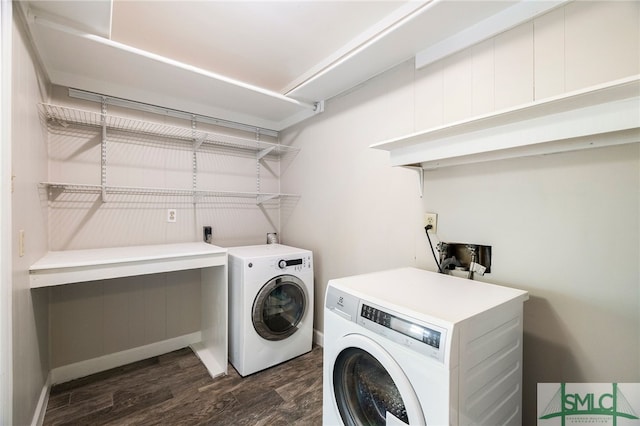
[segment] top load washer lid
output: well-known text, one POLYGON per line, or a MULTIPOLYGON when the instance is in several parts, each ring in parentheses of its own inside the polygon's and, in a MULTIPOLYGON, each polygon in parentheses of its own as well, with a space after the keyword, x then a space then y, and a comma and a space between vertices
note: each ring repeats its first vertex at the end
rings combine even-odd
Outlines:
POLYGON ((259 245, 235 247, 228 248, 228 254, 237 257, 254 259, 262 257, 274 257, 296 255, 311 254, 311 251, 299 248, 292 247, 280 244, 266 244, 264 245, 259 245))
POLYGON ((413 268, 397 269, 330 280, 329 285, 360 298, 428 322, 440 320, 454 325, 494 307, 513 301, 523 302, 529 298, 526 291, 456 277, 413 268))

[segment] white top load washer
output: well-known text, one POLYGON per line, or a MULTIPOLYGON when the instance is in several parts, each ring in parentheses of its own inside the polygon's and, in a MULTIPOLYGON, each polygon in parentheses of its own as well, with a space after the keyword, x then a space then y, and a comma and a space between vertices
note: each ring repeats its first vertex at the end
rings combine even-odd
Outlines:
POLYGON ((241 376, 245 376, 267 368, 308 352, 312 349, 313 331, 314 293, 312 251, 278 244, 249 246, 228 248, 229 282, 229 360, 241 376))
POLYGON ((323 425, 393 424, 430 425, 520 425, 521 420, 522 340, 523 302, 528 299, 528 292, 412 268, 403 268, 328 281, 325 301, 324 324, 323 407, 323 425))

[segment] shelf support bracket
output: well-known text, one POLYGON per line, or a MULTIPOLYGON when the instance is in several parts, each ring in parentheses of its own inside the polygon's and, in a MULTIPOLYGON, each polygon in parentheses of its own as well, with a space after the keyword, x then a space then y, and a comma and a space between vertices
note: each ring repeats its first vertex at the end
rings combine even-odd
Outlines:
POLYGON ((412 166, 401 166, 404 168, 410 170, 416 171, 418 174, 418 189, 420 197, 421 198, 423 197, 424 193, 424 170, 423 168, 419 166, 415 166, 411 165, 412 166))
POLYGON ((106 189, 107 181, 107 131, 106 127, 107 101, 107 97, 102 97, 101 116, 102 131, 101 144, 101 195, 103 203, 107 201, 107 193, 106 189))
POLYGON ((270 200, 277 198, 280 195, 276 194, 269 194, 267 195, 258 195, 256 201, 256 205, 260 205, 270 200))
POLYGON ((259 161, 271 152, 277 147, 273 146, 271 147, 269 147, 262 150, 257 153, 257 160, 259 161))
POLYGON ((195 115, 192 115, 191 119, 192 131, 192 136, 194 143, 194 152, 198 150, 201 146, 206 138, 206 134, 197 135, 197 119, 195 115))
MULTIPOLYGON (((262 158, 258 153, 256 156, 256 193, 260 194, 261 190, 260 171, 260 159, 262 158)), ((255 138, 256 142, 256 147, 259 148, 260 144, 260 130, 258 127, 256 130, 256 134, 255 138)), ((259 197, 258 195, 258 201, 259 199, 260 195, 259 197)), ((259 201, 258 204, 260 203, 259 201)))
POLYGON ((197 176, 198 172, 197 161, 197 151, 200 147, 204 140, 204 135, 199 138, 196 137, 196 129, 197 125, 196 120, 196 116, 192 115, 191 121, 193 142, 194 141, 192 156, 192 183, 193 197, 192 199, 194 206, 197 204, 197 176))
POLYGON ((205 135, 201 135, 200 137, 194 139, 194 151, 197 151, 202 145, 206 137, 205 135))

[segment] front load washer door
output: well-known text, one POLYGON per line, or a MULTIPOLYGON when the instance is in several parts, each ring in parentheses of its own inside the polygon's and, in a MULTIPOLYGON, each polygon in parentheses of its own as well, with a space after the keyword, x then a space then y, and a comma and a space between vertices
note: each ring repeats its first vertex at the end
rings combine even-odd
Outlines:
POLYGON ((286 339, 298 330, 298 326, 304 315, 307 308, 307 300, 303 282, 297 277, 290 275, 283 275, 273 278, 264 285, 258 293, 254 301, 252 312, 252 320, 255 330, 262 338, 274 341, 286 339))
POLYGON ((333 364, 333 393, 337 409, 343 422, 346 426, 369 425, 427 425, 421 406, 413 388, 403 371, 387 351, 373 341, 361 335, 349 335, 342 339, 341 346, 333 364))

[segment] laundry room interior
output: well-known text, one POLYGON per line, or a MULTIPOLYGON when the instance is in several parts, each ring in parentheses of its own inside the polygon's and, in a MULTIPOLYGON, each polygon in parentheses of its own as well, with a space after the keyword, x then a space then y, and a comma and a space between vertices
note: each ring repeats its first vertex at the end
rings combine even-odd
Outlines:
MULTIPOLYGON (((539 383, 639 383, 640 374, 640 1, 433 1, 135 2, 116 0, 61 2, 1 0, 1 47, 0 274, 0 425, 46 424, 47 399, 54 385, 187 346, 203 348, 202 361, 212 376, 231 374, 227 359, 232 292, 226 285, 234 247, 286 245, 300 250, 282 263, 276 253, 264 268, 311 273, 305 324, 315 348, 325 346, 325 297, 331 280, 407 267, 438 273, 440 242, 489 248, 478 262, 491 268, 483 272, 446 271, 467 283, 492 284, 528 293, 522 307, 521 410, 511 424, 535 424, 539 417, 537 391, 539 383), (53 277, 63 266, 38 267, 47 254, 107 250, 123 257, 128 248, 203 243, 210 243, 188 261, 163 252, 150 262, 143 252, 129 268, 146 270, 111 274, 105 267, 80 280, 53 277), (264 25, 260 31, 218 39, 185 40, 218 23, 228 32, 237 18, 264 25), (294 69, 314 41, 294 35, 333 32, 322 19, 333 15, 335 30, 307 69, 294 69), (303 18, 303 13, 318 13, 318 28, 300 28, 303 18), (229 58, 221 69, 214 68, 217 54, 229 58), (264 62, 259 66, 241 67, 246 58, 264 62), (275 69, 289 80, 268 81, 275 69), (267 45, 287 38, 287 49, 267 45), (182 23, 172 32, 172 19, 182 23)), ((463 295, 444 304, 468 303, 463 295)), ((388 292, 403 287, 389 279, 388 292)), ((78 275, 93 267, 78 263, 78 275)))

